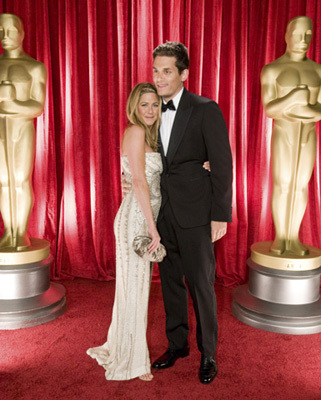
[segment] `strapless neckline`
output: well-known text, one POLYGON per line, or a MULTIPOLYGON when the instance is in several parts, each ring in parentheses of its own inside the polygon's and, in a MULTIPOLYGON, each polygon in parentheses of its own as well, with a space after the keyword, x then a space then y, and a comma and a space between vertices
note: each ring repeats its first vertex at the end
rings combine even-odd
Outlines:
MULTIPOLYGON (((150 154, 159 154, 160 156, 160 153, 158 152, 145 152, 145 156, 149 155, 150 154)), ((122 155, 121 158, 126 158, 129 156, 125 155, 122 155)))

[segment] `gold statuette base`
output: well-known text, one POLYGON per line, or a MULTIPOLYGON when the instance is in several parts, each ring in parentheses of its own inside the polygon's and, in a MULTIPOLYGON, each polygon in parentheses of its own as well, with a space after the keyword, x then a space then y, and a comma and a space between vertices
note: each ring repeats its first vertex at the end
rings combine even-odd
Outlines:
POLYGON ((272 244, 272 241, 265 242, 261 242, 255 243, 251 246, 251 259, 256 263, 265 267, 283 270, 298 271, 303 271, 316 269, 321 266, 321 250, 315 247, 305 244, 309 251, 309 254, 301 257, 297 255, 286 252, 280 255, 276 255, 270 252, 269 250, 272 244))
POLYGON ((0 249, 0 265, 15 265, 32 263, 41 261, 45 259, 49 256, 50 252, 50 244, 47 240, 34 238, 30 238, 31 246, 22 251, 18 251, 13 249, 8 248, 0 249))

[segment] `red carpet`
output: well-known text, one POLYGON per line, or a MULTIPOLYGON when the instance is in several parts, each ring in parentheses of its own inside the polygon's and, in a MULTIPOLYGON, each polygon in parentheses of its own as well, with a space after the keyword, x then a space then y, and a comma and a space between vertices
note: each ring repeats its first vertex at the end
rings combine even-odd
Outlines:
MULTIPOLYGON (((191 353, 188 358, 178 360, 174 367, 167 370, 156 372, 153 382, 143 382, 137 379, 131 381, 117 382, 106 381, 104 377, 104 369, 84 353, 88 347, 102 344, 105 340, 111 316, 114 291, 114 282, 102 282, 79 279, 73 281, 62 281, 67 290, 68 309, 64 315, 49 323, 26 329, 0 332, 0 400, 77 399, 135 399, 144 400, 154 399, 241 400, 245 399, 262 400, 268 399, 281 400, 321 400, 321 334, 302 336, 281 335, 258 330, 243 324, 234 318, 231 313, 232 289, 217 287, 218 313, 220 332, 217 359, 220 373, 211 385, 203 385, 198 382, 199 355, 195 341, 195 323, 192 311, 190 313, 191 337, 190 336, 191 353)), ((153 282, 151 292, 148 336, 152 361, 166 349, 166 340, 164 332, 164 316, 160 285, 153 282)))

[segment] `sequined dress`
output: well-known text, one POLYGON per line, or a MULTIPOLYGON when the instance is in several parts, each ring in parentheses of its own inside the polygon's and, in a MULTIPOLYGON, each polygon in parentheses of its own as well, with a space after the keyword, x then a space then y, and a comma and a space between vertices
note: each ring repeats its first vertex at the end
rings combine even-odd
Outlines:
MULTIPOLYGON (((151 372, 149 354, 146 337, 148 304, 151 278, 152 264, 144 261, 132 250, 132 243, 135 236, 140 235, 147 235, 147 224, 132 190, 123 200, 114 221, 114 231, 116 239, 116 282, 115 297, 112 315, 112 321, 108 331, 107 342, 101 346, 88 349, 87 354, 97 360, 98 364, 106 368, 105 376, 107 380, 126 380, 134 378, 151 372)), ((145 153, 145 172, 150 191, 151 204, 155 220, 158 214, 161 202, 160 187, 160 174, 162 170, 162 162, 159 152, 145 153)), ((132 181, 127 157, 123 156, 121 160, 122 168, 128 183, 132 181)))

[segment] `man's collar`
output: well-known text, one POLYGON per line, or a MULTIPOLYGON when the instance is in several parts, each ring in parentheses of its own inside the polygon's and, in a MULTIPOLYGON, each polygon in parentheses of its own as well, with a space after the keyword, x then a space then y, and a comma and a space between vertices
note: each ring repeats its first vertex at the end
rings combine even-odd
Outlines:
MULTIPOLYGON (((182 88, 172 100, 174 105, 176 109, 177 110, 180 100, 184 90, 184 85, 182 88)), ((165 104, 167 103, 163 100, 163 101, 165 104)))

